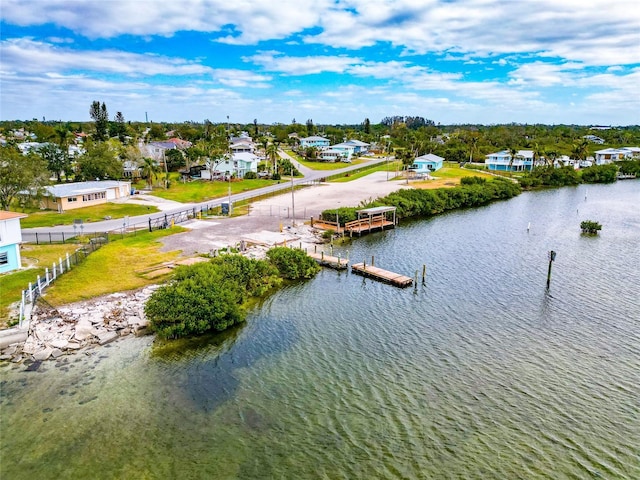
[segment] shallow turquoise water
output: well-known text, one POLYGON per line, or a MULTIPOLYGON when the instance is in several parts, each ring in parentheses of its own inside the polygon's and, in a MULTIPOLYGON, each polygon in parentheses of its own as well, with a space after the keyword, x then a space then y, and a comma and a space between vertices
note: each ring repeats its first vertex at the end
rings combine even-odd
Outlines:
POLYGON ((339 250, 354 262, 376 256, 376 265, 412 276, 427 264, 426 285, 401 290, 350 274, 325 270, 314 280, 280 290, 251 313, 246 324, 226 334, 165 346, 153 344, 152 338, 124 340, 92 353, 45 364, 38 372, 25 372, 23 367, 1 365, 2 380, 0 473, 2 478, 328 478, 629 478, 640 478, 640 183, 630 181, 608 186, 590 186, 531 193, 480 209, 453 213, 427 221, 405 223, 396 230, 364 237, 339 250), (579 223, 587 218, 601 222, 604 228, 598 238, 580 236, 579 223), (550 292, 545 291, 548 250, 558 251, 550 292))

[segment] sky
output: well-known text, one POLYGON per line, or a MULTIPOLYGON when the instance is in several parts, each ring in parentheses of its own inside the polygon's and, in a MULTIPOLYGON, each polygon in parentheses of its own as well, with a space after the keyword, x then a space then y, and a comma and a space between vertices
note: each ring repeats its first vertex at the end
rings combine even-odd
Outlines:
POLYGON ((640 5, 637 0, 355 0, 0 0, 0 119, 87 121, 92 101, 105 102, 111 119, 120 111, 126 120, 164 122, 201 121, 268 124, 312 121, 316 124, 360 124, 367 118, 374 124, 389 116, 419 116, 441 124, 475 124, 528 123, 598 125, 640 125, 640 5))

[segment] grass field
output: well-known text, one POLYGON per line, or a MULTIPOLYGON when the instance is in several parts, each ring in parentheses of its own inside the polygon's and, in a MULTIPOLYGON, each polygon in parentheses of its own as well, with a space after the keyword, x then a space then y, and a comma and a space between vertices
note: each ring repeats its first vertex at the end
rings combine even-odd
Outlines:
POLYGON ((285 152, 295 159, 299 163, 306 167, 314 170, 325 171, 334 170, 344 168, 348 166, 361 164, 366 161, 362 159, 354 159, 351 163, 337 162, 309 161, 305 160, 294 152, 290 150, 285 150, 285 152))
POLYGON ((134 204, 125 204, 108 203, 104 204, 76 209, 67 212, 59 213, 52 211, 36 211, 28 214, 28 217, 21 219, 21 228, 47 227, 61 225, 72 225, 75 219, 82 219, 84 223, 94 222, 104 220, 106 216, 114 219, 157 212, 157 208, 153 206, 145 206, 134 204))
POLYGON ((141 233, 119 240, 111 242, 88 256, 86 260, 67 274, 61 277, 47 291, 46 300, 53 305, 57 306, 115 292, 136 289, 157 282, 164 277, 156 277, 152 279, 145 278, 144 273, 164 263, 178 258, 178 252, 160 252, 161 243, 156 239, 169 235, 186 231, 178 226, 170 229, 141 233))
POLYGON ((368 175, 374 172, 383 171, 387 171, 391 172, 389 180, 394 179, 395 174, 398 170, 402 168, 401 165, 402 165, 400 161, 392 161, 392 162, 380 164, 376 166, 366 170, 360 172, 347 174, 349 176, 343 176, 338 178, 332 179, 329 181, 339 183, 346 182, 358 179, 368 175))
POLYGON ((228 195, 229 184, 231 187, 231 193, 234 194, 256 189, 278 183, 274 180, 253 179, 249 180, 240 180, 228 182, 222 181, 197 180, 183 183, 179 182, 172 183, 169 189, 153 189, 153 195, 159 197, 170 200, 186 203, 195 203, 204 202, 211 199, 220 198, 228 195))
POLYGON ((457 163, 451 162, 446 162, 442 168, 432 173, 433 180, 410 180, 409 184, 415 188, 429 189, 453 187, 459 184, 462 177, 475 176, 486 178, 490 178, 493 176, 478 170, 461 168, 457 163))
POLYGON ((9 318, 9 306, 21 299, 21 292, 28 287, 29 282, 35 283, 37 275, 44 276, 46 267, 51 268, 53 262, 65 257, 66 253, 72 253, 79 245, 65 244, 59 245, 24 245, 21 247, 22 267, 30 267, 21 270, 0 275, 0 327, 5 328, 8 324, 9 320, 18 320, 9 318))

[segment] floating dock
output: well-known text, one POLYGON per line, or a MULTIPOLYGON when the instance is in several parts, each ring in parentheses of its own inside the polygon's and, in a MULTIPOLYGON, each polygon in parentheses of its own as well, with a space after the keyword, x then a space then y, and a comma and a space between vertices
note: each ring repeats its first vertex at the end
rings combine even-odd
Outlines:
POLYGON ((402 288, 411 286, 413 283, 413 279, 409 277, 373 266, 362 263, 358 263, 351 266, 352 272, 360 275, 397 286, 402 288))
POLYGON ((338 257, 327 255, 321 252, 322 253, 307 253, 307 255, 315 260, 321 265, 332 268, 338 270, 343 270, 348 268, 349 259, 343 259, 338 257))

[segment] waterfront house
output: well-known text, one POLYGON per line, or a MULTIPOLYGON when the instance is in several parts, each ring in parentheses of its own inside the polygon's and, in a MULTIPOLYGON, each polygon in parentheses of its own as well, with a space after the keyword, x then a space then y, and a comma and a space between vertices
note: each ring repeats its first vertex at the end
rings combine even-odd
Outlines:
POLYGON ((439 169, 443 167, 444 158, 431 153, 423 155, 414 159, 413 164, 408 168, 417 174, 428 174, 439 169))
POLYGON ((595 158, 595 163, 598 165, 602 165, 623 160, 630 160, 640 158, 640 147, 623 147, 621 148, 608 148, 594 152, 595 158))
POLYGON ((21 234, 20 219, 28 215, 19 213, 6 211, 0 211, 0 273, 4 273, 21 268, 20 245, 22 239, 21 234))
POLYGON ((511 155, 507 149, 499 152, 493 153, 486 155, 485 163, 488 170, 503 171, 524 171, 532 169, 534 155, 532 150, 519 150, 512 160, 511 155))
POLYGON ((131 188, 131 183, 127 181, 88 181, 86 182, 79 182, 49 186, 45 187, 45 191, 43 199, 41 203, 43 208, 56 210, 60 213, 66 211, 79 208, 101 204, 120 199, 126 199, 130 196, 131 188))

